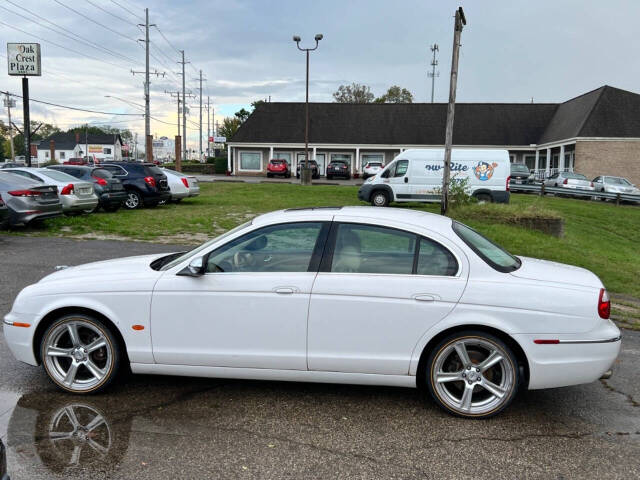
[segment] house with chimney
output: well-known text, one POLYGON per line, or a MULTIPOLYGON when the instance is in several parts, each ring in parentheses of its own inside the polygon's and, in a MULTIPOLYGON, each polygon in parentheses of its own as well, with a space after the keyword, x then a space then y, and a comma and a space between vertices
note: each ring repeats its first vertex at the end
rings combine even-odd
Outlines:
POLYGON ((60 132, 42 140, 37 147, 37 155, 39 164, 50 162, 52 159, 62 164, 72 158, 81 158, 87 156, 95 161, 118 161, 122 160, 122 150, 123 142, 119 134, 84 134, 80 132, 60 132))

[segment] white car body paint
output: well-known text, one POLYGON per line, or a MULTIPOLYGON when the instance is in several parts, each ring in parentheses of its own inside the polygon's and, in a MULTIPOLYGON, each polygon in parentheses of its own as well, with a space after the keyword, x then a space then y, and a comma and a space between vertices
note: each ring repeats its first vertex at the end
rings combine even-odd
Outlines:
POLYGON ((248 226, 213 242, 195 256, 201 256, 253 230, 274 224, 307 221, 364 223, 395 228, 426 236, 448 248, 460 266, 454 277, 316 272, 280 273, 209 273, 197 278, 177 275, 194 257, 189 257, 166 271, 155 271, 148 266, 159 254, 86 264, 61 270, 22 290, 5 318, 4 333, 9 347, 17 359, 36 366, 33 341, 37 326, 48 313, 62 307, 79 307, 95 310, 112 321, 123 337, 133 372, 145 373, 406 386, 416 386, 417 366, 427 343, 437 334, 453 327, 492 327, 511 337, 524 351, 530 374, 529 389, 593 382, 612 366, 620 349, 619 331, 611 321, 599 318, 597 308, 601 281, 588 270, 523 257, 521 268, 509 274, 494 270, 456 235, 448 218, 411 210, 364 207, 345 207, 341 209, 307 209, 275 212, 257 217, 248 226), (534 344, 540 338, 580 343, 534 344), (13 327, 12 322, 30 323, 30 328, 13 327), (291 293, 276 293, 279 288, 291 289, 291 293), (145 326, 144 330, 132 330, 134 324, 145 326))

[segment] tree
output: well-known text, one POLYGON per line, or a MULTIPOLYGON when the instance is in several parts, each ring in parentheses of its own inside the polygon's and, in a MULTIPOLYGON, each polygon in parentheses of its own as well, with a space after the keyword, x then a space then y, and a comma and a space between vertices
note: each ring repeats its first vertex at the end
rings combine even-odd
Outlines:
POLYGON ((243 108, 234 114, 236 118, 240 120, 240 123, 242 123, 250 116, 251 112, 247 111, 247 110, 243 108))
POLYGON ((386 93, 379 97, 375 99, 375 103, 413 103, 413 96, 411 92, 405 88, 402 88, 396 85, 394 85, 388 88, 386 93))
POLYGON ((227 138, 227 141, 231 139, 235 134, 238 129, 243 122, 237 114, 235 117, 228 117, 224 118, 221 126, 218 131, 218 134, 227 138))
POLYGON ((337 91, 332 94, 336 103, 355 103, 359 104, 366 103, 371 103, 374 99, 374 95, 371 91, 369 86, 363 84, 353 83, 350 85, 340 85, 337 91))
POLYGON ((266 103, 265 100, 257 100, 253 102, 252 101, 251 105, 254 110, 259 106, 264 104, 266 103))

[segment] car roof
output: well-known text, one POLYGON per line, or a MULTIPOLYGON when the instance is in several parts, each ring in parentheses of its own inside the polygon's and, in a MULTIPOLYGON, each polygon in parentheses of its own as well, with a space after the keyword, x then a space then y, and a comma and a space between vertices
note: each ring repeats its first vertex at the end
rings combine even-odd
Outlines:
POLYGON ((449 230, 452 222, 449 217, 422 211, 407 209, 374 207, 370 206, 346 206, 342 207, 311 207, 295 208, 267 213, 254 218, 252 223, 256 225, 265 225, 295 221, 327 220, 328 215, 335 216, 337 221, 342 217, 359 217, 365 224, 367 218, 374 220, 379 220, 426 226, 433 230, 449 230))

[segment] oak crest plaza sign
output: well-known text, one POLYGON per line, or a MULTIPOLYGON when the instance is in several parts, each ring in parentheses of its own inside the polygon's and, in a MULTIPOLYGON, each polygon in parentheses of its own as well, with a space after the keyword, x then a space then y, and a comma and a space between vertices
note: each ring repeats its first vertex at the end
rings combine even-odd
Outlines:
POLYGON ((7 43, 8 71, 8 75, 13 76, 41 76, 41 55, 40 44, 36 43, 7 43))

